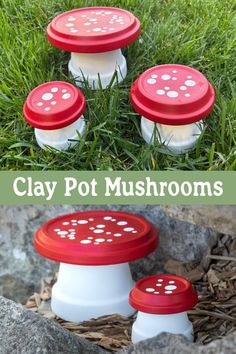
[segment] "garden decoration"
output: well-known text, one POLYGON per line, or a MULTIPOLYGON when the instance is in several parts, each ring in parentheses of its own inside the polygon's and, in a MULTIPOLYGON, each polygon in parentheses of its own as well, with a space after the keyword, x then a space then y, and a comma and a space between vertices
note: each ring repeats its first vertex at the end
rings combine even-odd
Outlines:
POLYGON ((197 294, 189 281, 181 277, 173 275, 156 275, 144 278, 138 281, 130 293, 129 299, 131 306, 138 310, 137 318, 132 327, 132 339, 133 343, 155 336, 162 332, 167 332, 185 335, 189 340, 193 341, 193 329, 192 324, 189 320, 186 311, 192 309, 197 303, 198 299, 197 294))
POLYGON ((85 131, 85 122, 83 116, 86 105, 85 98, 82 92, 74 86, 69 83, 60 81, 56 81, 43 84, 35 88, 27 97, 23 110, 25 119, 31 126, 35 128, 35 136, 39 146, 44 149, 48 146, 61 150, 65 150, 75 145, 78 141, 85 131))
POLYGON ((100 80, 103 90, 109 85, 116 71, 119 83, 125 78, 127 71, 126 58, 122 54, 121 49, 136 40, 140 33, 140 22, 134 15, 127 11, 119 8, 107 7, 87 7, 65 12, 54 18, 47 28, 47 36, 50 43, 54 46, 60 49, 71 52, 71 59, 69 62, 69 70, 75 79, 78 86, 81 86, 85 78, 92 89, 98 89, 100 80))
POLYGON ((202 119, 206 117, 213 109, 215 98, 215 93, 212 86, 203 74, 193 68, 181 65, 167 64, 153 67, 143 73, 133 84, 131 90, 131 100, 135 110, 142 116, 141 121, 141 129, 144 140, 148 143, 152 143, 155 135, 160 143, 165 144, 172 153, 177 154, 185 153, 189 149, 194 147, 203 127, 202 119))
POLYGON ((133 286, 133 282, 128 262, 144 257, 155 250, 158 245, 158 229, 143 218, 129 213, 108 211, 88 211, 62 216, 48 221, 35 233, 35 249, 43 256, 60 263, 58 279, 52 290, 52 299, 51 304, 53 312, 64 320, 71 321, 76 323, 109 314, 116 313, 126 316, 131 315, 134 310, 129 304, 129 293, 133 286))

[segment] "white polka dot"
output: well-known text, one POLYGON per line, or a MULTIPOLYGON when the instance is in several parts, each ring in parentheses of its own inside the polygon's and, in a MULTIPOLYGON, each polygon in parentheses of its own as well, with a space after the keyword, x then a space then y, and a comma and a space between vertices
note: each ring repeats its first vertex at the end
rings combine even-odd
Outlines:
POLYGON ((77 223, 72 223, 72 226, 77 226, 77 223))
POLYGON ((101 30, 101 28, 94 28, 93 31, 96 32, 100 32, 101 30))
POLYGON ((180 90, 183 91, 187 90, 187 87, 185 86, 180 86, 180 90))
POLYGON ((157 74, 153 74, 150 76, 154 79, 155 79, 159 76, 157 74))
POLYGON ((113 13, 110 11, 105 11, 105 14, 109 15, 113 13))
POLYGON ((74 219, 72 220, 70 221, 72 222, 76 222, 78 221, 74 219))
POLYGON ((165 74, 161 76, 162 80, 166 80, 164 81, 169 80, 172 78, 170 77, 172 76, 165 74))
POLYGON ((50 111, 50 107, 46 107, 45 110, 46 111, 50 111))
POLYGON ((117 222, 117 225, 122 226, 123 226, 127 225, 127 222, 125 221, 121 221, 117 222))
POLYGON ((98 20, 95 18, 90 19, 91 22, 94 22, 98 20))
POLYGON ((105 241, 105 239, 101 238, 97 238, 99 239, 95 239, 95 241, 100 243, 105 241))
POLYGON ((177 70, 173 70, 172 73, 177 73, 177 70))
POLYGON ((165 294, 172 294, 172 291, 165 291, 165 294))
POLYGON ((164 87, 165 90, 170 90, 170 87, 166 87, 168 86, 164 87))
POLYGON ((137 231, 135 230, 133 231, 131 232, 133 233, 137 233, 137 231))
POLYGON ((189 76, 186 77, 189 79, 191 79, 193 77, 189 75, 189 76))
POLYGON ((100 31, 104 33, 107 31, 105 30, 100 31))
POLYGON ((185 97, 190 97, 191 95, 187 93, 186 95, 185 93, 185 97))
POLYGON ((98 245, 99 243, 98 242, 94 242, 94 245, 98 245))
POLYGON ((129 227, 122 229, 126 232, 130 232, 134 230, 134 228, 132 227, 129 227))
POLYGON ((113 28, 108 29, 111 31, 112 31, 115 29, 113 28))
POLYGON ((61 235, 67 235, 69 233, 66 231, 59 231, 58 234, 61 235))
POLYGON ((169 281, 169 284, 174 284, 176 282, 174 281, 169 281))
POLYGON ((156 281, 160 282, 163 282, 163 279, 159 279, 156 281))
POLYGON ((104 231, 105 230, 95 229, 93 232, 97 234, 99 233, 103 233, 104 231))
POLYGON ((69 225, 69 222, 63 222, 62 225, 69 225))
POLYGON ((58 92, 58 88, 56 87, 55 87, 51 89, 51 92, 55 93, 58 92))
POLYGON ((185 83, 186 86, 192 87, 196 85, 196 82, 193 80, 186 80, 185 83))
POLYGON ((155 291, 154 294, 159 294, 159 292, 157 291, 155 291))
POLYGON ((92 24, 90 22, 86 22, 85 24, 84 22, 84 26, 88 26, 92 24))
POLYGON ((42 95, 42 99, 46 101, 51 100, 53 98, 53 94, 51 93, 46 93, 42 95))
MULTIPOLYGON (((73 17, 69 17, 68 20, 69 21, 75 21, 77 19, 73 17)), ((82 15, 82 17, 85 17, 87 15, 82 15)))
POLYGON ((99 228, 105 228, 105 225, 101 224, 100 224, 95 227, 99 228))
POLYGON ((155 285, 159 287, 163 285, 161 283, 158 283, 155 285))
POLYGON ((115 233, 114 235, 115 237, 119 237, 123 235, 119 233, 115 233))
POLYGON ((85 32, 89 33, 92 31, 88 30, 85 32))
POLYGON ((106 232, 107 235, 110 235, 112 233, 110 232, 106 232))
POLYGON ((146 288, 146 290, 145 288, 146 292, 154 292, 156 290, 153 288, 146 288))
POLYGON ((156 83, 156 80, 152 78, 149 78, 147 81, 147 83, 152 85, 156 83))
POLYGON ((93 218, 89 218, 89 221, 94 221, 94 219, 93 218))
POLYGON ((52 101, 51 104, 52 105, 56 105, 57 102, 56 101, 52 101))
POLYGON ((155 92, 159 95, 164 95, 165 93, 165 91, 160 89, 155 92))
POLYGON ((64 26, 69 27, 73 27, 75 25, 71 23, 68 23, 64 26))
POLYGON ((115 219, 111 219, 112 222, 115 222, 117 220, 115 219))
POLYGON ((62 92, 62 93, 66 93, 67 91, 67 89, 63 89, 62 92))
POLYGON ((80 243, 83 244, 90 244, 91 242, 91 240, 81 240, 80 243))
POLYGON ((110 239, 107 239, 107 242, 112 242, 114 240, 110 239))
POLYGON ((173 285, 167 285, 166 287, 165 285, 165 290, 174 290, 178 287, 177 286, 173 285))
POLYGON ((175 81, 178 79, 176 77, 172 77, 172 80, 175 81))
POLYGON ((176 91, 168 91, 167 94, 168 97, 173 98, 178 97, 178 92, 176 91))
POLYGON ((78 224, 87 224, 89 222, 86 220, 78 220, 78 222, 77 220, 78 224))
POLYGON ((71 29, 71 31, 69 32, 76 33, 79 31, 77 29, 71 29))
POLYGON ((108 216, 104 217, 104 220, 111 220, 113 218, 111 216, 108 216))
POLYGON ((74 229, 69 229, 70 232, 74 232, 76 230, 74 229))
POLYGON ((67 93, 63 95, 62 98, 62 99, 66 99, 65 100, 70 98, 71 96, 71 94, 67 93))
POLYGON ((61 229, 54 229, 55 232, 57 232, 61 231, 61 229))
POLYGON ((38 102, 37 105, 38 106, 40 107, 44 105, 43 104, 42 102, 38 102))
POLYGON ((92 240, 94 238, 92 237, 88 237, 89 240, 92 240))

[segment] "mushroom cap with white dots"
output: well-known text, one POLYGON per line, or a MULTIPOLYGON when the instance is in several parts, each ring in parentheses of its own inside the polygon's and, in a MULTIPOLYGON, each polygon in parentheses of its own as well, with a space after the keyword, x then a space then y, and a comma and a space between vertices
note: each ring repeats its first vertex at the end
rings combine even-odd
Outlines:
POLYGON ((61 81, 51 81, 43 84, 33 89, 28 96, 25 102, 23 110, 25 120, 33 127, 44 130, 51 130, 63 128, 71 124, 81 117, 85 111, 86 103, 83 93, 76 87, 69 83, 61 81))
POLYGON ((106 52, 122 48, 132 43, 140 34, 141 28, 139 20, 131 13, 129 11, 118 8, 108 7, 87 7, 73 10, 63 13, 54 18, 47 28, 47 35, 49 42, 57 48, 71 52, 80 53, 97 53, 106 52))
POLYGON ((206 117, 212 111, 215 100, 215 93, 213 87, 204 75, 195 69, 187 66, 174 64, 165 64, 150 68, 142 74, 134 83, 131 88, 131 101, 136 111, 141 115, 148 119, 161 124, 172 125, 182 125, 194 123, 206 117))
POLYGON ((173 314, 187 311, 193 308, 197 304, 198 300, 197 293, 189 281, 183 277, 167 274, 161 274, 147 277, 140 280, 136 283, 129 296, 130 305, 139 311, 152 314, 173 314))
POLYGON ((47 222, 35 233, 35 248, 42 256, 59 262, 72 264, 85 265, 107 265, 124 263, 144 257, 155 250, 158 245, 158 229, 142 217, 129 213, 113 211, 89 211, 61 216, 47 222))

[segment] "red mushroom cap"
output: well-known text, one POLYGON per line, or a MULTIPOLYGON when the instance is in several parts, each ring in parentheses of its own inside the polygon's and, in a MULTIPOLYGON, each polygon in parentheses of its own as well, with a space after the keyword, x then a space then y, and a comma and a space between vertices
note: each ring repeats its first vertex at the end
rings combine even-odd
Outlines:
POLYGON ((183 312, 192 309, 197 304, 198 300, 197 292, 194 289, 188 280, 179 276, 171 275, 156 275, 144 278, 138 281, 130 292, 129 299, 131 306, 141 312, 153 314, 173 314, 183 312))
POLYGON ((133 42, 139 35, 141 30, 139 21, 134 15, 127 11, 119 8, 107 7, 90 7, 77 9, 63 13, 53 19, 47 28, 47 36, 50 43, 54 46, 65 51, 83 53, 98 53, 110 51, 122 48, 133 42))
POLYGON ((158 245, 158 231, 156 227, 143 218, 129 213, 109 211, 88 211, 71 214, 58 217, 47 222, 36 232, 34 244, 37 251, 43 256, 50 259, 64 263, 83 265, 110 265, 128 262, 145 256, 154 251, 158 245))
POLYGON ((85 97, 82 92, 70 83, 59 81, 54 81, 45 83, 33 89, 26 99, 23 110, 25 120, 32 126, 44 130, 51 130, 63 128, 73 123, 84 113, 86 105, 85 97))
POLYGON ((151 68, 143 73, 134 83, 131 88, 131 100, 135 110, 146 118, 158 123, 170 125, 182 125, 194 123, 206 117, 213 109, 215 98, 215 93, 212 86, 203 74, 193 68, 181 65, 170 64, 161 65, 151 68))

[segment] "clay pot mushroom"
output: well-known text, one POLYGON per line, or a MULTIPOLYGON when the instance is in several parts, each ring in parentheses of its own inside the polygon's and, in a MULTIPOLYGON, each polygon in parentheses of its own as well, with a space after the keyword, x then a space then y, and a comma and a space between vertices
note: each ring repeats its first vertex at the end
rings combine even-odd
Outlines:
POLYGON ((69 71, 75 79, 78 86, 81 86, 85 79, 87 80, 92 89, 97 89, 100 81, 103 90, 109 85, 115 73, 117 72, 118 82, 121 82, 125 77, 127 73, 127 66, 125 57, 122 54, 121 49, 136 40, 140 33, 140 22, 134 15, 127 11, 119 8, 107 7, 89 7, 72 10, 58 15, 48 26, 47 31, 47 36, 50 43, 54 46, 60 49, 71 52, 71 59, 69 63, 69 71))
POLYGON ((186 279, 178 276, 164 274, 166 275, 156 275, 144 278, 138 281, 130 293, 129 300, 132 307, 138 310, 137 318, 133 325, 132 332, 132 342, 135 343, 154 336, 162 332, 166 332, 185 335, 190 341, 193 341, 193 328, 192 324, 189 320, 186 311, 190 310, 198 303, 198 297, 190 282, 186 279))
POLYGON ((153 67, 143 73, 133 84, 131 90, 131 99, 134 109, 142 116, 141 121, 141 129, 144 140, 148 143, 152 143, 155 137, 169 149, 173 154, 181 154, 194 147, 203 127, 202 119, 206 118, 213 108, 215 99, 215 93, 212 86, 203 74, 193 68, 181 65, 171 64, 166 64, 153 67))
POLYGON ((35 249, 43 256, 60 263, 58 279, 52 290, 52 299, 51 306, 55 314, 67 321, 79 322, 104 315, 115 313, 128 316, 134 312, 128 301, 129 293, 133 286, 133 282, 128 262, 144 257, 155 250, 158 245, 158 229, 143 218, 129 213, 109 211, 88 211, 58 217, 45 223, 35 234, 35 249))
POLYGON ((78 141, 85 131, 85 122, 83 116, 86 105, 85 98, 82 92, 77 88, 69 83, 60 81, 53 81, 41 85, 32 90, 25 102, 23 111, 25 119, 31 126, 35 128, 35 134, 36 140, 39 146, 44 149, 48 146, 61 150, 65 150, 75 145, 78 141))

